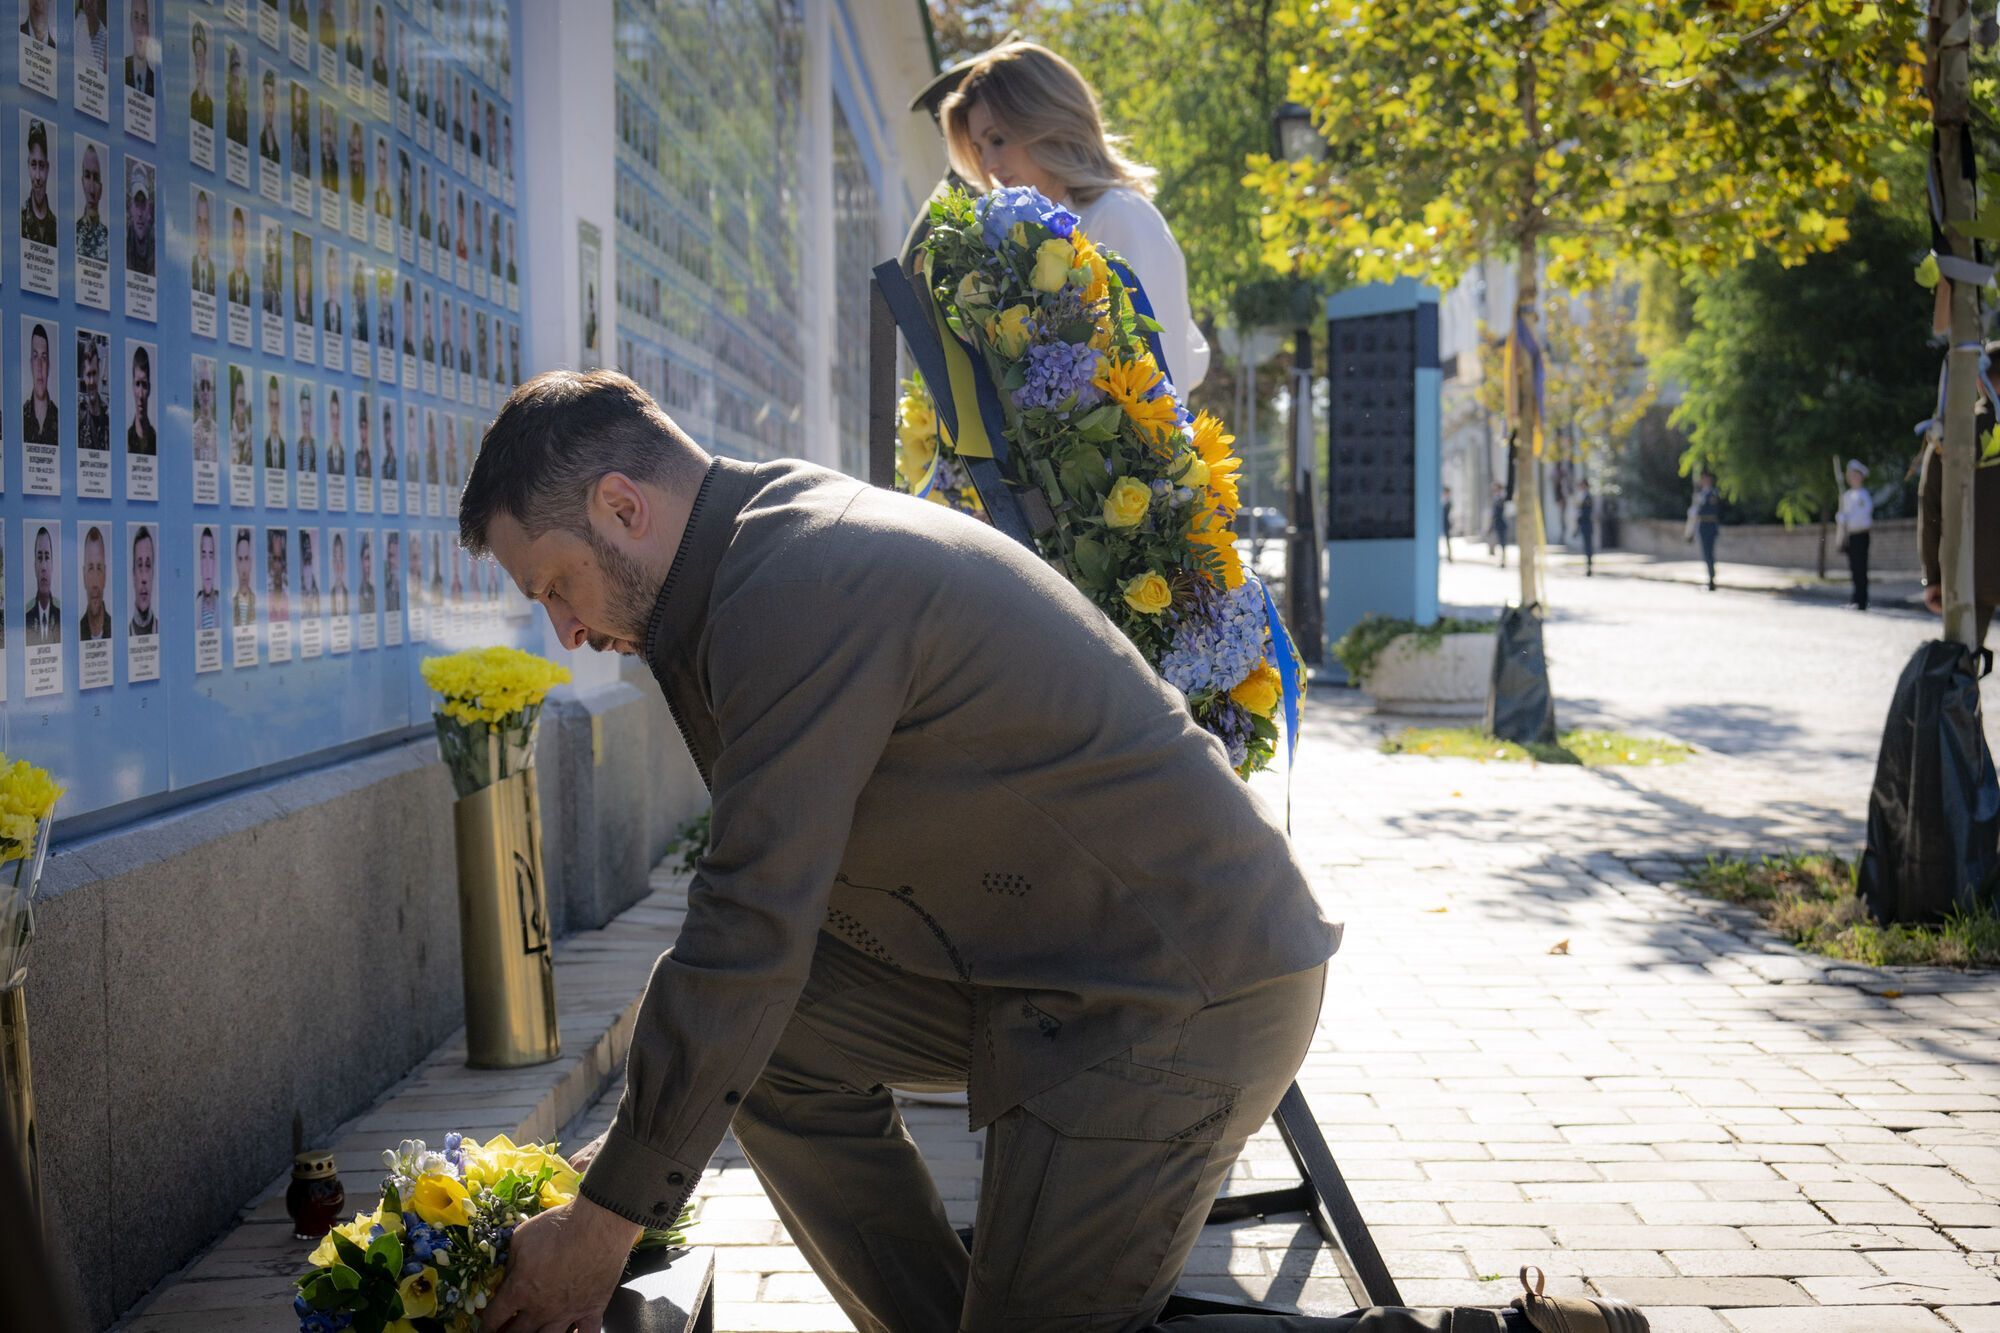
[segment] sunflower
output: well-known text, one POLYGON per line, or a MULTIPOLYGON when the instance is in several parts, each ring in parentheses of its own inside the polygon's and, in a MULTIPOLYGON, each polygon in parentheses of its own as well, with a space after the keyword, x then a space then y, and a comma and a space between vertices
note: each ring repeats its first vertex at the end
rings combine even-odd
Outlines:
POLYGON ((1171 393, 1154 391, 1162 385, 1162 376, 1150 356, 1142 354, 1130 360, 1101 359, 1092 384, 1123 408, 1143 438, 1156 445, 1165 441, 1178 424, 1177 405, 1171 393))
POLYGON ((1240 506, 1237 474, 1242 466, 1241 460, 1229 449, 1236 437, 1226 432, 1222 422, 1207 411, 1202 411, 1193 422, 1192 447, 1207 468, 1207 486, 1214 507, 1233 510, 1240 506))
POLYGON ((1232 590, 1241 587, 1246 579, 1240 556, 1236 548, 1234 535, 1227 516, 1219 510, 1210 509, 1199 516, 1187 536, 1211 574, 1219 572, 1224 586, 1232 590))

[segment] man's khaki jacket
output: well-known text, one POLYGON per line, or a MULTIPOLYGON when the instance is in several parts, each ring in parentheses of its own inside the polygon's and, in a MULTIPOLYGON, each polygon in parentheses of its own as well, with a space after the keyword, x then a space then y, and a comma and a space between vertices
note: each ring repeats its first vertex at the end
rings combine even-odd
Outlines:
POLYGON ((677 942, 658 962, 637 1017, 623 1102, 581 1189, 586 1197, 640 1224, 671 1225, 787 1023, 824 933, 901 970, 972 987, 977 1019, 967 1037, 972 1127, 1235 991, 1322 963, 1340 938, 1319 912, 1284 832, 1229 767, 1223 750, 1107 618, 1036 555, 970 518, 797 461, 751 466, 720 459, 708 471, 642 645, 713 795, 712 831, 677 942))

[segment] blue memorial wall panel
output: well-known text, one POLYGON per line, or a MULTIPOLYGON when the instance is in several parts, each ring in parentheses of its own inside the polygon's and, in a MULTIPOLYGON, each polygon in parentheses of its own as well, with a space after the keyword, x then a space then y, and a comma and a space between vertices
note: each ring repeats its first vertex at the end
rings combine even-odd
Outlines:
POLYGON ((427 725, 431 705, 416 668, 425 654, 488 642, 536 642, 527 607, 491 562, 474 562, 456 547, 456 496, 486 423, 521 374, 515 5, 497 0, 258 0, 86 4, 18 0, 0 93, 1 217, 0 314, 0 745, 49 768, 70 789, 60 812, 69 819, 216 785, 427 725))
POLYGON ((801 0, 617 0, 615 299, 619 302, 618 345, 604 357, 645 387, 680 425, 705 446, 734 457, 762 459, 804 454, 804 365, 800 202, 804 28, 801 0))

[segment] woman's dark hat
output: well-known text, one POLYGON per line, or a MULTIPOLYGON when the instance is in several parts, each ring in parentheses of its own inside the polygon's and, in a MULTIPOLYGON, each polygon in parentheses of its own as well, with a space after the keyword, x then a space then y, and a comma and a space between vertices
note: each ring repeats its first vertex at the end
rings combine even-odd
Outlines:
POLYGON ((957 61, 934 77, 914 96, 909 105, 910 112, 925 111, 935 118, 938 114, 943 100, 955 91, 973 66, 994 50, 1025 39, 1019 30, 1011 30, 995 47, 957 61))

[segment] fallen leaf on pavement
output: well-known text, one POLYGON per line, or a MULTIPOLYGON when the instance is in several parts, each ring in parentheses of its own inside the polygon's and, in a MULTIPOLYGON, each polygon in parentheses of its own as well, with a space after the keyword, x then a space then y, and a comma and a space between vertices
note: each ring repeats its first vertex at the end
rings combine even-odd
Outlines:
POLYGON ((1547 952, 1552 955, 1568 955, 1569 951, 1569 941, 1564 939, 1551 947, 1547 952))

